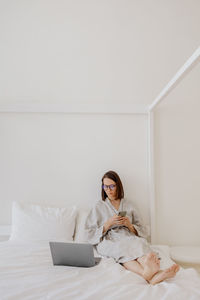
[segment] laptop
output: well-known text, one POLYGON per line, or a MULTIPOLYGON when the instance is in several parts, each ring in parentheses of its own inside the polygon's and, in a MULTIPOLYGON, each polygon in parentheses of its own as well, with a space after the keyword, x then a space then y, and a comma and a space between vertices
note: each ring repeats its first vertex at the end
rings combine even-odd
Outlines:
POLYGON ((73 266, 80 267, 91 267, 95 266, 100 262, 101 258, 99 257, 94 257, 93 247, 92 244, 80 243, 57 242, 49 242, 52 258, 54 266, 55 265, 73 266))

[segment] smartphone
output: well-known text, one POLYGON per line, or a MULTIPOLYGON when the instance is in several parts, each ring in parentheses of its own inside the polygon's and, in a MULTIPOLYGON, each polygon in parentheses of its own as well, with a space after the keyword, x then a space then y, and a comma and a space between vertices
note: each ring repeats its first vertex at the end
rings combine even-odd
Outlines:
POLYGON ((120 211, 118 214, 118 216, 125 217, 126 215, 126 211, 120 211))

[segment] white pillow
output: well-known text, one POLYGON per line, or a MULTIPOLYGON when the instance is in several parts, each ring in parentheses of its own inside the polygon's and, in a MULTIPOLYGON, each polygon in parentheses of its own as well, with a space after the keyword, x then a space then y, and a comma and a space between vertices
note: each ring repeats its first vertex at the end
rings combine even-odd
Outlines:
POLYGON ((71 207, 47 207, 34 204, 22 203, 17 202, 13 202, 12 213, 12 228, 10 240, 17 241, 72 241, 74 233, 77 210, 75 206, 71 207))
POLYGON ((76 225, 75 232, 74 241, 78 243, 83 243, 87 242, 85 235, 85 231, 84 228, 86 219, 89 213, 90 209, 84 209, 80 208, 78 211, 78 213, 76 221, 76 225))

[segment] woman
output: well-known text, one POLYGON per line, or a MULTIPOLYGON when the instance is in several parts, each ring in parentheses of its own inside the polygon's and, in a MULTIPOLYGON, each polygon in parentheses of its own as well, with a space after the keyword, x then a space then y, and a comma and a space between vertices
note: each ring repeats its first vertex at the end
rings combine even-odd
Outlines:
POLYGON ((144 227, 140 224, 139 217, 135 209, 132 208, 132 203, 124 199, 124 193, 121 181, 117 173, 113 171, 109 171, 102 177, 102 200, 98 201, 89 214, 85 224, 85 228, 88 242, 96 246, 98 253, 103 256, 109 257, 113 257, 115 261, 123 265, 127 269, 140 275, 149 283, 156 284, 168 278, 174 277, 179 268, 178 264, 174 264, 169 268, 164 270, 160 270, 160 261, 155 252, 153 252, 145 238, 145 232, 144 227), (125 214, 125 216, 119 216, 120 211, 121 215, 125 214))

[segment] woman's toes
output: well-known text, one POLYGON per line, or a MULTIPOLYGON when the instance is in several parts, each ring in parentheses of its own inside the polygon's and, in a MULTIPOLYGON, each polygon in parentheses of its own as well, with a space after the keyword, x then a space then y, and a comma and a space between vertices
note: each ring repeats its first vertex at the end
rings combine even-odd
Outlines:
POLYGON ((177 263, 175 266, 175 272, 178 272, 180 268, 180 267, 177 263))
POLYGON ((154 262, 157 262, 158 259, 155 253, 154 252, 150 252, 152 253, 149 253, 148 258, 154 262))
POLYGON ((155 253, 151 252, 150 251, 149 256, 150 258, 154 258, 155 257, 155 253))
POLYGON ((175 273, 179 270, 179 266, 177 264, 173 264, 173 265, 164 271, 167 273, 175 273))
POLYGON ((174 265, 173 265, 167 269, 166 270, 167 273, 173 272, 174 270, 174 265))
POLYGON ((148 253, 147 255, 147 259, 152 260, 154 257, 154 253, 150 252, 152 253, 148 253))
POLYGON ((172 267, 174 271, 177 269, 178 265, 177 264, 173 264, 172 267))
POLYGON ((179 271, 180 267, 178 264, 177 265, 176 263, 176 267, 179 271))

